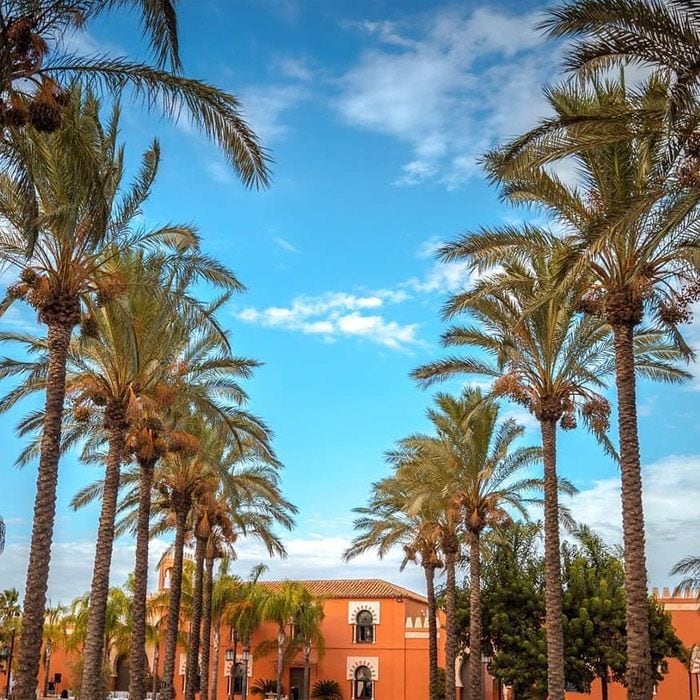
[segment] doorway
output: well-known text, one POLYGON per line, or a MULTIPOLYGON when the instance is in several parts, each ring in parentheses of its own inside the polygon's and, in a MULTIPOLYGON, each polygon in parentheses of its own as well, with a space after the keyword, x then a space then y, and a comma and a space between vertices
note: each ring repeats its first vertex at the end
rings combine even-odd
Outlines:
POLYGON ((304 679, 304 668, 294 667, 290 669, 290 685, 289 700, 302 700, 302 696, 304 679))

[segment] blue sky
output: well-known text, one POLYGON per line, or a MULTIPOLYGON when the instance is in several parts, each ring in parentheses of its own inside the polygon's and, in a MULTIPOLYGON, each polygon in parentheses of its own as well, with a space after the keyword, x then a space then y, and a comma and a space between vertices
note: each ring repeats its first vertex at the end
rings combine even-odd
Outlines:
MULTIPOLYGON (((521 220, 525 212, 505 208, 484 182, 476 160, 485 148, 528 127, 546 111, 539 86, 556 75, 560 46, 545 42, 534 29, 540 2, 442 4, 413 1, 204 0, 181 4, 181 36, 186 72, 235 92, 274 159, 273 186, 265 192, 244 191, 215 150, 185 123, 174 126, 127 104, 123 109, 122 132, 132 166, 151 138, 158 137, 164 150, 160 177, 144 214, 149 221, 187 221, 199 226, 206 250, 230 264, 249 289, 221 312, 237 352, 265 362, 249 385, 252 409, 271 423, 284 469, 284 491, 300 509, 297 528, 288 538, 289 560, 270 563, 271 575, 330 576, 376 575, 420 588, 420 572, 398 573, 396 557, 381 563, 369 556, 346 568, 338 560, 351 535, 352 507, 364 504, 371 482, 386 473, 382 455, 398 438, 425 427, 424 413, 431 394, 415 387, 407 375, 416 365, 440 356, 438 311, 447 294, 469 282, 461 265, 439 265, 432 255, 437 244, 480 226, 521 220)), ((696 513, 700 464, 697 415, 700 381, 674 388, 645 384, 640 387, 640 420, 646 484, 651 583, 669 584, 669 566, 692 549, 700 533, 696 513)), ((100 473, 69 458, 62 463, 50 596, 55 600, 74 596, 88 587, 98 510, 71 513, 66 506, 76 489, 100 473)), ((573 512, 614 542, 620 540, 616 468, 587 435, 578 432, 561 436, 560 470, 581 488, 573 512)), ((8 547, 0 560, 0 588, 23 585, 36 469, 16 470, 11 463, 21 447, 12 432, 20 412, 2 417, 0 428, 5 457, 0 467, 5 496, 0 508, 9 525, 8 547)), ((103 50, 143 56, 131 16, 104 17, 85 34, 66 39, 78 51, 103 50)), ((117 542, 113 581, 121 582, 133 565, 133 545, 128 539, 117 542)), ((262 557, 256 544, 241 545, 239 567, 242 573, 262 557)), ((17 309, 0 321, 0 328, 31 324, 31 312, 17 309)), ((513 406, 503 410, 525 421, 529 442, 538 438, 531 419, 513 406)), ((160 553, 167 542, 158 541, 153 552, 160 553)), ((700 339, 697 323, 688 334, 700 339)))

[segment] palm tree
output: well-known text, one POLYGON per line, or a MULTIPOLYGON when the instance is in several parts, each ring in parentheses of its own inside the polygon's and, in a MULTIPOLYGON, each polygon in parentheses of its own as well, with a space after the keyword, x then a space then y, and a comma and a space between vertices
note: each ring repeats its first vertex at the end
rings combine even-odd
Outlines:
POLYGON ((436 570, 443 567, 440 551, 440 514, 430 512, 427 503, 419 509, 407 510, 406 505, 409 501, 409 484, 392 476, 373 484, 368 506, 353 509, 360 516, 354 522, 354 527, 359 533, 343 556, 346 561, 362 554, 371 549, 376 549, 381 559, 396 546, 402 547, 405 554, 401 569, 410 561, 417 563, 423 568, 426 580, 429 642, 429 700, 438 700, 437 603, 435 593, 435 578, 436 570))
POLYGON ((254 633, 264 621, 264 607, 268 594, 268 589, 258 582, 259 578, 266 569, 262 564, 252 571, 241 592, 240 596, 228 608, 225 617, 226 621, 236 630, 238 637, 242 643, 244 652, 243 661, 243 699, 246 700, 248 693, 248 664, 251 641, 254 633))
MULTIPOLYGON (((245 522, 246 512, 257 514, 259 520, 271 528, 274 522, 288 529, 292 526, 295 507, 282 497, 279 488, 279 465, 266 441, 249 436, 248 440, 230 444, 231 437, 202 424, 200 431, 201 438, 199 446, 194 453, 182 451, 168 454, 159 464, 154 477, 154 515, 163 517, 154 532, 175 527, 174 561, 171 579, 164 660, 163 693, 172 693, 179 617, 183 554, 189 521, 191 528, 197 527, 191 519, 197 516, 197 509, 220 487, 234 505, 231 509, 235 523, 245 522), (235 512, 240 507, 240 516, 235 512)), ((195 640, 199 629, 196 618, 201 615, 202 589, 201 568, 195 579, 191 620, 193 632, 190 647, 199 644, 195 640)), ((277 537, 263 538, 262 529, 254 529, 240 530, 245 534, 249 531, 265 543, 271 555, 284 551, 277 537)), ((132 492, 125 495, 121 508, 127 512, 138 503, 138 495, 132 492)))
MULTIPOLYGON (((64 444, 74 444, 83 434, 91 434, 95 440, 107 439, 106 475, 101 492, 101 510, 90 599, 90 621, 83 651, 83 694, 92 696, 98 692, 103 664, 103 634, 121 463, 148 414, 173 393, 165 385, 176 380, 172 375, 173 353, 195 327, 209 330, 209 343, 225 352, 227 342, 209 316, 188 293, 187 285, 209 271, 205 257, 184 253, 173 256, 128 254, 119 260, 125 291, 118 303, 110 302, 92 310, 81 338, 72 340, 67 360, 66 390, 76 425, 66 431, 64 444)), ((148 508, 145 508, 145 537, 137 538, 137 587, 135 603, 137 609, 132 656, 144 654, 147 559, 148 508)), ((44 390, 48 358, 45 349, 36 363, 7 361, 0 364, 4 376, 21 376, 26 380, 14 390, 13 398, 44 390)), ((131 677, 135 697, 145 696, 145 670, 142 661, 132 658, 131 677)), ((136 448, 137 457, 147 480, 152 470, 153 451, 145 453, 136 448)), ((35 412, 20 427, 21 434, 42 428, 41 414, 35 412)), ((31 353, 44 345, 39 341, 25 335, 21 339, 31 353)), ((216 272, 223 273, 222 280, 230 290, 238 285, 235 279, 216 265, 216 272)), ((23 462, 36 455, 41 444, 37 440, 20 458, 23 462)), ((149 191, 152 175, 138 183, 138 192, 149 191)), ((239 359, 243 374, 248 371, 248 363, 239 359)), ((89 442, 86 451, 88 461, 94 450, 89 442)))
POLYGON ((0 633, 4 642, 9 635, 9 643, 6 672, 7 681, 5 691, 5 697, 10 698, 10 689, 12 677, 12 669, 16 636, 19 632, 21 628, 21 617, 22 611, 19 602, 19 592, 13 588, 0 592, 0 633))
MULTIPOLYGON (((558 261, 563 254, 564 243, 543 229, 537 234, 548 243, 546 248, 534 250, 517 260, 503 260, 498 270, 476 283, 472 290, 453 296, 444 309, 448 318, 467 311, 477 325, 453 327, 444 334, 443 341, 446 346, 478 348, 488 359, 472 357, 454 357, 422 367, 413 373, 424 385, 457 374, 468 374, 496 379, 491 392, 524 406, 538 421, 542 435, 544 474, 544 508, 547 642, 548 648, 548 691, 551 698, 564 699, 564 645, 562 625, 561 571, 556 437, 558 424, 564 429, 575 429, 577 415, 611 454, 616 455, 608 439, 610 407, 606 399, 598 392, 604 388, 605 377, 614 371, 612 341, 609 329, 599 318, 579 315, 575 289, 552 294, 557 285, 558 261), (538 304, 546 296, 546 304, 538 304)), ((671 372, 655 353, 673 352, 673 346, 664 342, 661 334, 649 331, 637 334, 637 371, 671 372)), ((443 247, 443 258, 464 259, 460 242, 443 247)), ((497 229, 492 235, 501 235, 497 229)))
POLYGON ((342 700, 343 696, 341 687, 336 681, 330 680, 319 680, 314 685, 311 696, 315 700, 342 700))
POLYGON ((42 640, 43 646, 42 661, 44 669, 44 675, 43 694, 45 698, 48 694, 49 676, 53 651, 65 645, 66 641, 66 608, 60 604, 54 607, 48 606, 45 612, 45 619, 42 632, 42 640))
POLYGON ((649 65, 669 71, 674 77, 669 103, 671 116, 675 119, 686 116, 695 109, 696 95, 700 80, 700 69, 696 58, 700 55, 700 8, 691 0, 671 0, 667 2, 652 2, 648 0, 573 0, 547 10, 549 16, 541 25, 554 37, 574 37, 579 39, 567 53, 565 64, 568 69, 586 72, 602 69, 618 64, 636 64, 649 65))
POLYGON ((696 591, 700 596, 700 557, 689 555, 680 560, 673 568, 670 572, 672 576, 683 576, 683 578, 679 583, 674 591, 674 595, 689 591, 696 591))
MULTIPOLYGON (((651 318, 655 326, 670 335, 676 347, 674 353, 659 351, 657 358, 664 362, 692 354, 677 327, 689 319, 688 307, 700 292, 700 284, 692 253, 697 245, 698 191, 690 182, 669 188, 668 181, 677 181, 679 151, 662 136, 663 107, 668 94, 668 82, 654 75, 635 93, 628 93, 621 83, 596 81, 591 88, 571 83, 548 91, 548 97, 556 116, 556 128, 537 129, 489 156, 488 165, 492 178, 503 185, 507 200, 542 206, 565 231, 566 253, 562 258, 559 289, 569 287, 579 291, 578 308, 584 313, 599 317, 612 328, 617 399, 627 600, 628 646, 627 683, 631 700, 649 700, 653 691, 648 625, 647 582, 636 394, 635 336, 645 316, 651 318), (578 118, 604 116, 627 105, 642 106, 655 118, 641 130, 636 121, 618 122, 614 138, 601 145, 586 126, 577 128, 578 118), (551 169, 565 157, 573 159, 579 171, 580 185, 574 188, 563 183, 551 169)), ((530 255, 533 248, 546 250, 551 243, 534 229, 501 231, 497 236, 487 231, 462 241, 462 251, 482 270, 503 260, 530 255)), ((653 378, 678 380, 684 373, 641 369, 653 378)))
MULTIPOLYGON (((174 0, 70 0, 59 2, 52 0, 5 0, 0 18, 0 60, 2 67, 0 86, 3 96, 3 125, 20 132, 28 122, 37 130, 52 132, 59 128, 72 101, 66 86, 69 81, 93 88, 97 86, 114 96, 119 96, 126 88, 149 109, 160 108, 165 115, 175 120, 181 117, 187 118, 217 144, 246 185, 268 185, 267 155, 241 115, 239 101, 234 96, 200 81, 181 76, 176 12, 174 0), (80 29, 99 14, 119 7, 134 8, 140 13, 143 33, 149 40, 156 66, 106 54, 88 57, 63 53, 61 40, 65 34, 80 29)), ((13 162, 11 147, 8 159, 13 162)))
MULTIPOLYGON (((119 188, 123 171, 123 149, 117 143, 118 111, 114 111, 106 129, 99 123, 99 104, 93 96, 74 93, 75 99, 67 111, 65 128, 49 135, 30 130, 14 133, 11 137, 29 182, 22 181, 5 172, 0 173, 0 213, 7 222, 0 237, 0 261, 20 272, 21 281, 9 288, 3 311, 16 299, 23 299, 38 311, 39 320, 47 326, 46 406, 44 411, 32 537, 25 596, 25 615, 18 667, 18 697, 28 700, 36 683, 55 508, 55 497, 66 386, 66 367, 72 331, 82 318, 90 318, 90 309, 122 292, 123 280, 118 264, 120 252, 148 245, 169 246, 172 250, 196 248, 197 239, 188 228, 169 226, 158 229, 136 230, 133 223, 150 185, 149 175, 157 163, 158 149, 156 144, 144 157, 145 176, 126 192, 119 188), (28 226, 34 230, 28 242, 28 226)), ((7 411, 23 392, 10 393, 1 408, 7 411)))
MULTIPOLYGON (((227 510, 227 504, 216 498, 216 493, 212 490, 202 490, 198 495, 197 501, 194 505, 194 521, 195 550, 194 554, 195 568, 193 612, 190 622, 191 632, 187 653, 187 664, 185 694, 185 700, 194 700, 197 691, 201 689, 203 698, 207 698, 211 610, 211 594, 213 587, 211 572, 215 552, 211 551, 211 557, 207 556, 209 547, 213 550, 214 544, 210 541, 218 534, 223 541, 234 541, 234 529, 227 510), (207 650, 202 649, 203 662, 200 670, 200 642, 204 638, 207 650), (204 688, 198 687, 198 681, 200 677, 205 679, 204 688), (208 590, 205 597, 205 578, 210 582, 206 586, 208 590), (202 627, 203 611, 205 620, 204 631, 202 627), (205 577, 205 565, 209 574, 205 577)), ((218 488, 217 482, 212 482, 212 489, 218 488)))
POLYGON ((277 646, 276 699, 280 700, 282 693, 282 680, 285 659, 291 639, 290 635, 297 616, 308 595, 308 591, 299 582, 286 580, 279 586, 268 588, 261 606, 262 619, 276 624, 278 629, 277 646))
MULTIPOLYGON (((159 415, 175 410, 174 405, 185 398, 210 414, 227 416, 225 421, 244 430, 246 422, 221 403, 224 396, 239 400, 245 395, 235 381, 238 376, 248 376, 255 363, 228 355, 228 342, 207 308, 202 309, 187 287, 209 268, 204 259, 194 260, 198 256, 177 255, 170 264, 159 255, 137 256, 130 257, 126 274, 126 293, 117 303, 108 304, 92 313, 94 338, 81 339, 69 357, 67 385, 76 425, 67 431, 66 440, 70 445, 86 434, 94 434, 83 455, 88 462, 94 457, 94 441, 100 442, 104 434, 102 422, 91 421, 90 413, 94 406, 105 406, 121 416, 120 448, 115 451, 112 438, 108 440, 111 454, 134 457, 140 469, 139 514, 136 522, 135 609, 130 669, 132 692, 136 698, 145 695, 145 617, 151 484, 154 465, 165 450, 179 450, 193 442, 186 433, 176 432, 165 436, 159 415)), ((121 457, 117 457, 114 478, 109 479, 112 463, 108 462, 107 478, 97 492, 91 487, 74 499, 74 506, 82 505, 101 494, 103 507, 96 559, 104 573, 102 593, 106 595, 121 457), (100 556, 108 548, 98 546, 104 538, 109 546, 109 556, 100 556), (105 517, 106 502, 109 506, 109 518, 105 517)), ((212 278, 233 286, 236 280, 218 266, 212 278)), ((85 665, 96 675, 101 665, 101 651, 91 666, 91 656, 86 652, 85 665)), ((252 418, 247 419, 249 433, 265 429, 252 418)), ((17 368, 31 376, 36 372, 26 362, 17 368)), ((97 630, 91 635, 95 646, 100 648, 101 631, 97 630)), ((85 683, 97 682, 86 673, 85 683)))
POLYGON ((295 618, 295 644, 300 645, 304 663, 304 680, 302 694, 302 700, 310 700, 311 684, 311 654, 314 647, 319 658, 323 656, 325 649, 325 642, 322 630, 322 621, 324 617, 324 609, 323 600, 313 596, 308 592, 301 604, 295 618))
MULTIPOLYGON (((217 576, 212 576, 209 609, 211 636, 213 651, 213 662, 211 666, 211 675, 207 682, 210 700, 217 700, 219 659, 220 655, 221 628, 230 607, 237 603, 241 598, 244 585, 240 578, 229 573, 229 557, 222 557, 217 576)), ((206 618, 203 626, 202 653, 202 682, 205 678, 206 668, 204 653, 208 646, 205 637, 206 626, 206 618)), ((209 591, 209 567, 213 565, 213 559, 207 565, 205 584, 205 596, 209 591)), ((201 700, 207 700, 203 686, 200 691, 201 700)))
MULTIPOLYGON (((213 571, 215 558, 236 557, 235 546, 240 538, 253 538, 263 543, 270 555, 286 557, 286 550, 281 540, 274 532, 275 525, 281 524, 288 529, 292 524, 290 517, 296 510, 288 502, 280 503, 278 493, 263 470, 256 473, 248 469, 246 476, 238 474, 233 481, 227 480, 217 498, 206 500, 204 506, 206 514, 198 524, 200 533, 209 532, 204 552, 204 579, 202 597, 202 614, 200 686, 200 696, 206 700, 209 686, 210 651, 214 614, 218 610, 219 626, 224 612, 220 607, 225 600, 230 606, 236 602, 236 598, 227 598, 227 593, 245 594, 247 589, 242 587, 239 578, 224 587, 216 606, 214 604, 214 588, 213 571), (246 482, 246 478, 251 480, 250 486, 246 482)), ((256 578, 263 572, 257 566, 252 573, 252 578, 256 578)), ((218 663, 218 645, 214 662, 218 663)), ((213 700, 217 697, 213 691, 213 700)))
MULTIPOLYGON (((528 518, 527 506, 542 501, 527 493, 541 489, 541 481, 528 477, 526 471, 541 459, 541 449, 533 447, 514 447, 514 442, 522 437, 524 428, 511 419, 499 422, 499 405, 492 399, 483 397, 478 389, 465 389, 458 399, 442 393, 435 397, 436 408, 429 410, 427 415, 436 435, 417 434, 401 441, 395 459, 396 468, 400 478, 414 479, 413 499, 416 504, 435 498, 460 519, 469 545, 470 591, 469 678, 470 697, 477 698, 482 696, 481 609, 481 538, 485 530, 497 529, 511 523, 513 513, 528 518)), ((571 493, 571 488, 561 482, 559 487, 571 493)))

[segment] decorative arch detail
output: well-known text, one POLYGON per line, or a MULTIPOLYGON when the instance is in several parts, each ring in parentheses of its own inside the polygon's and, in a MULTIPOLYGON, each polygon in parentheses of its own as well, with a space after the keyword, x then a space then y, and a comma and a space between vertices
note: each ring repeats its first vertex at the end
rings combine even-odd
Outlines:
POLYGON ((370 612, 372 616, 372 621, 374 625, 378 625, 380 622, 380 602, 376 601, 348 601, 348 624, 355 625, 358 612, 366 611, 370 612))
POLYGON ((347 657, 346 676, 347 680, 354 680, 357 668, 364 666, 370 670, 373 682, 379 680, 379 657, 347 657))

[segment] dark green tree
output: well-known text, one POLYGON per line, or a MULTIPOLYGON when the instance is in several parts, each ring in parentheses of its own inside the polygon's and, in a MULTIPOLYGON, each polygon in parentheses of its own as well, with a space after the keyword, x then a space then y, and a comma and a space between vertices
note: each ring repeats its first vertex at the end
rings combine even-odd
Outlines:
MULTIPOLYGON (((547 669, 545 624, 544 565, 539 524, 517 524, 487 539, 482 570, 483 630, 482 647, 491 657, 490 672, 498 680, 513 687, 516 697, 537 700, 547 697, 547 669)), ((626 642, 624 572, 619 548, 608 546, 586 526, 580 526, 573 533, 573 540, 562 546, 562 564, 565 664, 567 686, 588 693, 597 678, 601 683, 603 700, 608 697, 608 683, 624 681, 627 663, 626 642)), ((667 658, 683 658, 682 646, 674 631, 670 616, 654 598, 649 598, 651 651, 654 681, 659 682, 667 671, 667 658)), ((469 646, 469 593, 467 585, 457 593, 458 623, 462 648, 469 646)))

